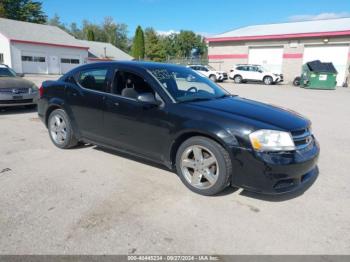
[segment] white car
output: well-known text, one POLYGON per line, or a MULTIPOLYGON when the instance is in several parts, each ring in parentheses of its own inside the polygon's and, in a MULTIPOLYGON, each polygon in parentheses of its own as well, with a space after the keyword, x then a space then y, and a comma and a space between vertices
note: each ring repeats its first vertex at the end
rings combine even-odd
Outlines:
POLYGON ((240 83, 250 81, 260 81, 267 85, 278 83, 283 81, 283 75, 274 73, 266 69, 263 66, 259 65, 241 64, 235 66, 230 70, 229 77, 230 79, 234 80, 235 83, 240 83))
POLYGON ((228 79, 228 75, 226 72, 222 71, 218 71, 214 69, 214 68, 210 66, 200 65, 189 65, 188 67, 194 70, 199 72, 210 79, 215 82, 221 82, 228 79))

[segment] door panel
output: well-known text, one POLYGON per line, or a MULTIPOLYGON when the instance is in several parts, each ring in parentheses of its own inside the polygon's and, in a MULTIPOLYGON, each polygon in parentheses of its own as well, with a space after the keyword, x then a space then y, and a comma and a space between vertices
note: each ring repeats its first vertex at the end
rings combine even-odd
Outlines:
POLYGON ((265 68, 274 73, 281 73, 282 71, 283 55, 283 48, 281 47, 253 47, 249 49, 249 64, 256 64, 264 66, 265 68))
POLYGON ((164 142, 168 136, 170 126, 167 120, 167 114, 161 107, 147 106, 134 100, 110 94, 107 94, 105 102, 104 129, 104 135, 108 144, 117 147, 140 154, 152 159, 164 161, 164 157, 163 150, 164 142))
POLYGON ((99 141, 103 138, 103 116, 104 98, 104 94, 96 91, 83 89, 72 84, 66 88, 66 96, 68 100, 68 104, 70 105, 74 118, 82 136, 88 139, 99 141))

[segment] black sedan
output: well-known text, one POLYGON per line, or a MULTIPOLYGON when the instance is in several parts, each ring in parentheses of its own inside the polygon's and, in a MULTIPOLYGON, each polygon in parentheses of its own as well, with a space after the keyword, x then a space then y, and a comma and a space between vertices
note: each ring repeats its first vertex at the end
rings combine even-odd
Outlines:
POLYGON ((311 131, 311 123, 299 114, 269 105, 235 96, 230 94, 214 83, 189 68, 180 66, 157 63, 135 62, 104 62, 84 65, 73 70, 56 81, 45 81, 40 89, 40 98, 38 104, 38 114, 48 128, 51 140, 58 147, 64 149, 76 146, 80 141, 118 150, 163 164, 170 169, 176 169, 177 173, 185 185, 195 192, 205 195, 217 194, 229 185, 267 194, 278 194, 296 190, 314 181, 318 174, 317 161, 319 153, 319 146, 311 131))

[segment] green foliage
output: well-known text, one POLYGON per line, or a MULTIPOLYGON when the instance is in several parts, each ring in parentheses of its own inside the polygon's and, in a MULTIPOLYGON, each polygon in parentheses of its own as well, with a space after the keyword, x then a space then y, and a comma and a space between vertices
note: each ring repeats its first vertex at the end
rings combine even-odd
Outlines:
POLYGON ((56 14, 55 13, 54 17, 50 18, 47 23, 49 25, 56 26, 66 31, 67 31, 67 29, 64 24, 60 21, 60 17, 56 14))
POLYGON ((144 33, 145 39, 145 54, 146 58, 152 61, 160 62, 165 60, 166 58, 166 53, 164 44, 162 40, 155 30, 152 28, 146 28, 144 33))
POLYGON ((133 38, 132 54, 134 58, 139 60, 144 59, 145 53, 145 45, 144 34, 142 29, 141 26, 138 26, 135 33, 134 40, 133 38))
POLYGON ((40 23, 41 24, 46 23, 47 18, 42 9, 42 3, 37 1, 27 0, 0 0, 0 17, 17 20, 36 23, 40 23))
POLYGON ((95 37, 94 32, 93 30, 89 29, 87 33, 87 40, 91 41, 95 41, 95 37))

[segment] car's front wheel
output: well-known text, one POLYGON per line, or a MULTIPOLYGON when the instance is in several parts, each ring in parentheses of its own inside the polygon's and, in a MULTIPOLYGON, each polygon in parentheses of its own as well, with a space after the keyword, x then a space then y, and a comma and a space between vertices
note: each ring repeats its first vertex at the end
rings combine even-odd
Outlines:
POLYGON ((210 75, 209 79, 213 81, 213 82, 217 82, 217 79, 215 75, 210 75))
POLYGON ((176 157, 176 166, 177 172, 183 183, 191 190, 202 195, 208 195, 206 196, 214 195, 222 191, 229 185, 229 181, 232 171, 232 164, 228 152, 219 144, 215 141, 206 137, 196 136, 185 141, 178 149, 176 157))
POLYGON ((274 82, 273 81, 272 77, 268 76, 267 76, 265 77, 264 77, 263 81, 265 85, 270 85, 274 82))
POLYGON ((56 146, 62 149, 68 149, 73 147, 77 145, 78 141, 74 135, 73 129, 72 129, 70 120, 68 116, 64 110, 60 109, 57 109, 52 112, 51 113, 48 120, 48 124, 49 134, 52 141, 56 146))

